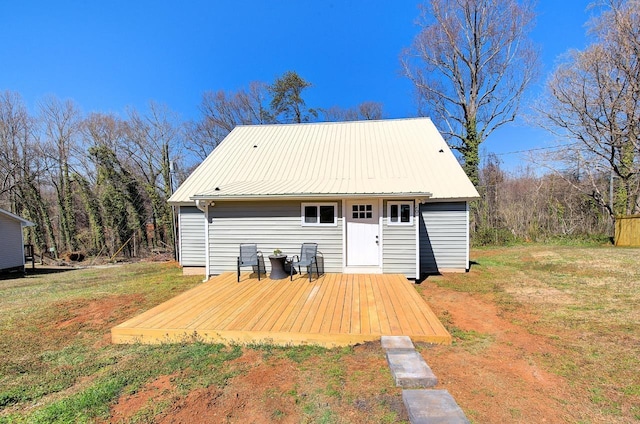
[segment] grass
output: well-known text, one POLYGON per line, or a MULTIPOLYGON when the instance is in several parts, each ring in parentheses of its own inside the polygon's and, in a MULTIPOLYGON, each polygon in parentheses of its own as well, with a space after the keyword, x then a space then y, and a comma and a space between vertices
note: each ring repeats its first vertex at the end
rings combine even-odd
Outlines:
MULTIPOLYGON (((0 280, 0 423, 100 422, 113 420, 113 406, 120 399, 145 392, 151 384, 162 378, 170 380, 171 388, 148 401, 124 422, 153 422, 199 391, 206 390, 220 394, 220 403, 232 404, 238 393, 253 393, 255 408, 264 410, 264 421, 291 421, 311 423, 406 422, 399 390, 394 387, 380 347, 366 347, 327 349, 314 346, 280 347, 265 343, 242 347, 191 343, 157 345, 111 345, 108 336, 111 327, 200 283, 200 277, 183 277, 175 264, 140 263, 100 269, 91 269, 0 280), (262 374, 286 372, 290 385, 260 384, 262 374), (251 385, 243 392, 242 383, 251 385)), ((552 343, 562 355, 540 353, 535 362, 564 379, 582 396, 565 404, 579 423, 640 421, 640 280, 639 249, 553 244, 473 249, 471 258, 476 262, 471 273, 432 277, 428 280, 451 292, 467 292, 491 301, 505 318, 552 343), (536 319, 523 319, 523 312, 536 319)), ((445 311, 439 317, 455 337, 453 348, 480 359, 497 343, 495 335, 457 328, 445 311)), ((515 423, 524 421, 528 409, 509 405, 504 411, 515 423)), ((482 412, 470 407, 465 412, 474 421, 482 421, 482 412)), ((478 396, 491 397, 491 393, 468 387, 470 395, 479 390, 478 396)))
MULTIPOLYGON (((54 423, 111 421, 114 404, 121 398, 143 392, 158 378, 170 376, 171 389, 141 406, 126 422, 153 422, 198 390, 216 390, 222 393, 237 391, 238 378, 249 374, 259 365, 238 360, 256 351, 267 369, 284 363, 297 383, 296 389, 283 391, 271 386, 252 388, 256 393, 254 401, 262 408, 271 408, 266 416, 277 423, 292 414, 302 417, 303 422, 344 423, 344 411, 354 409, 348 400, 364 396, 372 407, 365 411, 351 411, 367 417, 370 422, 402 422, 394 410, 374 394, 363 394, 359 387, 346 388, 349 362, 383 360, 382 352, 356 353, 353 348, 327 349, 315 346, 281 347, 264 344, 243 347, 199 343, 153 345, 110 345, 109 332, 111 327, 200 283, 202 277, 183 277, 176 264, 139 263, 100 269, 88 269, 0 280, 0 379, 0 423, 54 423), (294 407, 287 409, 287 400, 294 407)), ((378 385, 386 389, 392 386, 390 374, 380 374, 376 366, 378 385)))
MULTIPOLYGON (((542 245, 533 244, 499 248, 476 248, 471 258, 476 262, 471 273, 454 276, 436 277, 429 280, 451 290, 476 294, 493 300, 505 317, 517 317, 517 312, 526 311, 537 319, 516 323, 526 327, 530 333, 548 337, 563 353, 559 355, 541 355, 540 360, 548 369, 569 381, 572 386, 582 390, 591 403, 583 407, 582 414, 601 421, 617 419, 621 422, 640 420, 640 372, 640 272, 640 249, 615 248, 610 246, 542 245)), ((456 342, 479 354, 483 346, 492 341, 485 336, 449 327, 456 342)), ((581 405, 571 405, 579 410, 581 405)), ((447 326, 446 314, 443 320, 447 326)))

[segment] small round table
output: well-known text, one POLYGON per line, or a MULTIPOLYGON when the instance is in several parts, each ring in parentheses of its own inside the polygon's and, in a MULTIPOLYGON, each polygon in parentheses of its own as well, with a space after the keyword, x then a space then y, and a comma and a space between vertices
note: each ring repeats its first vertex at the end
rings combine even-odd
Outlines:
POLYGON ((285 268, 285 263, 287 256, 285 255, 268 255, 271 265, 271 272, 269 276, 270 279, 282 279, 286 278, 290 275, 286 273, 285 268))

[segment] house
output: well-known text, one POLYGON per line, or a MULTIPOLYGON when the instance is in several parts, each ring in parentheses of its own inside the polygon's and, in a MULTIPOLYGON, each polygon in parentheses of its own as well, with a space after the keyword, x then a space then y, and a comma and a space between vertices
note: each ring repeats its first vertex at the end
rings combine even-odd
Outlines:
POLYGON ((207 276, 235 270, 240 242, 255 242, 266 257, 276 248, 289 256, 299 253, 301 242, 317 242, 321 253, 324 271, 332 273, 399 273, 415 279, 429 273, 469 270, 469 201, 478 198, 478 193, 429 118, 391 120, 248 126, 237 126, 186 180, 168 200, 178 211, 179 258, 185 273, 201 273, 207 276))
POLYGON ((26 226, 33 226, 34 224, 12 213, 0 208, 0 272, 19 270, 23 271, 25 266, 25 254, 22 228, 26 226))

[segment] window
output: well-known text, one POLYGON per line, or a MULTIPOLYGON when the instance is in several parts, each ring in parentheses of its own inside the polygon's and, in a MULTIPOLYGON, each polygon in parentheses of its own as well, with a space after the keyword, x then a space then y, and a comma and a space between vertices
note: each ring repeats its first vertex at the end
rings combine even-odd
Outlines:
POLYGON ((332 226, 337 225, 337 203, 302 203, 302 226, 308 226, 321 225, 332 226))
POLYGON ((388 225, 413 225, 413 202, 388 202, 388 225))
POLYGON ((371 219, 372 217, 373 205, 369 204, 357 204, 352 206, 352 219, 371 219))

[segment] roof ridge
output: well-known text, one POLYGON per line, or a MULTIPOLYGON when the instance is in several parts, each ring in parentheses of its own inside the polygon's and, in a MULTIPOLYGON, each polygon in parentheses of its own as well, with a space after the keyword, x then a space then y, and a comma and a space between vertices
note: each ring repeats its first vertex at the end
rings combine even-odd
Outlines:
POLYGON ((303 123, 279 123, 257 124, 238 124, 233 128, 262 127, 276 127, 299 126, 328 125, 364 124, 371 123, 383 123, 403 121, 426 120, 432 121, 430 117, 404 117, 402 118, 385 118, 369 120, 364 119, 362 120, 334 121, 305 122, 303 123))

